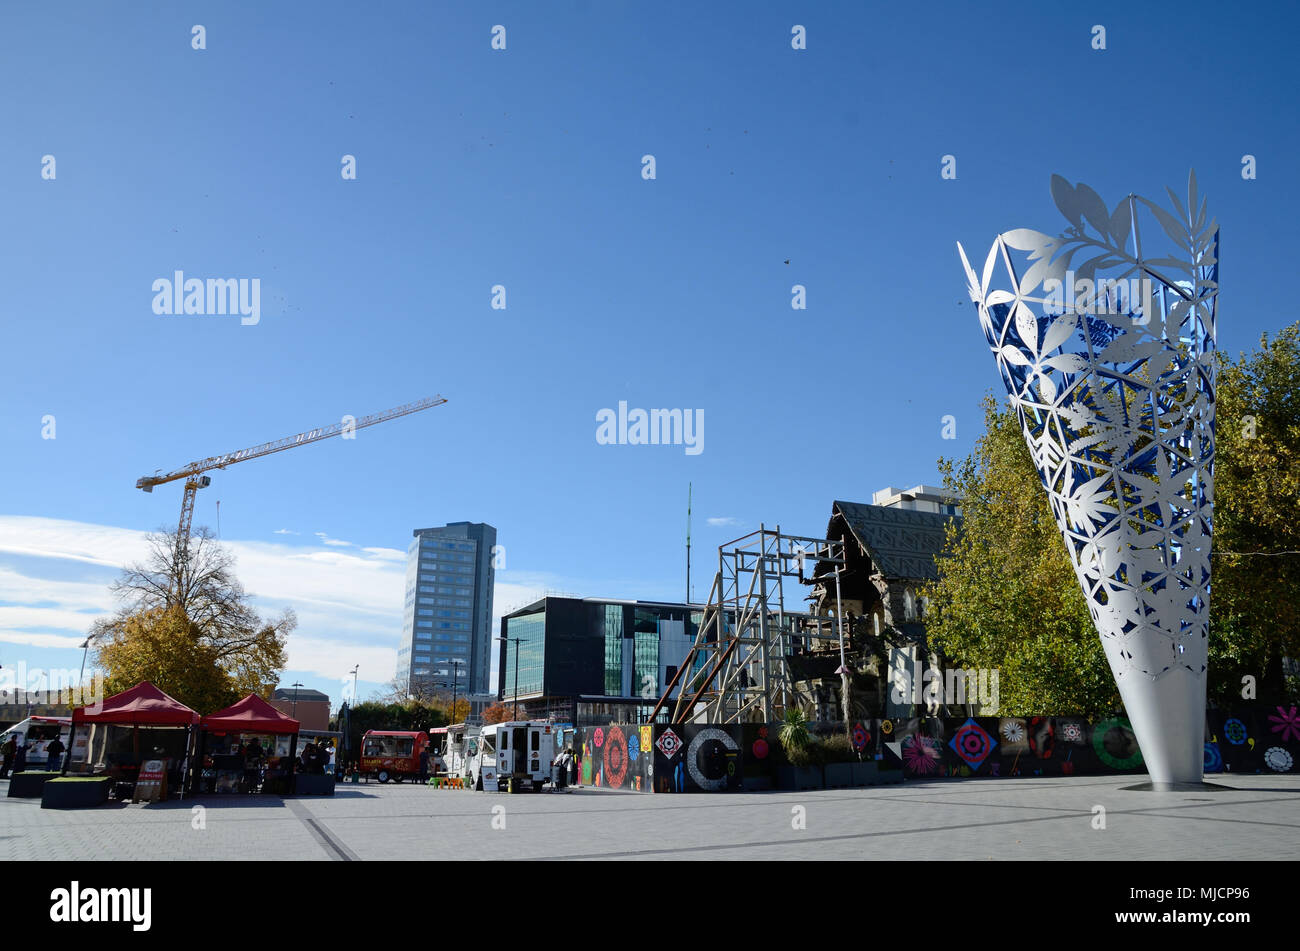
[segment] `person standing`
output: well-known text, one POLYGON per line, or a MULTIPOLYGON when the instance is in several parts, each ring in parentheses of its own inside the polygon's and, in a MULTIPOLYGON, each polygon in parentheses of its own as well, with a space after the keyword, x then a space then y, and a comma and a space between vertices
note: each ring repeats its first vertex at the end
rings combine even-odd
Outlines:
POLYGON ((26 768, 27 752, 26 737, 21 737, 18 741, 14 760, 13 773, 23 772, 26 768))
POLYGON ((0 748, 0 778, 8 778, 10 770, 16 755, 18 744, 16 738, 16 734, 10 734, 7 740, 0 748))
POLYGON ((63 755, 65 748, 60 738, 57 736, 46 746, 46 752, 48 757, 47 764, 47 770, 54 772, 61 772, 63 755))
POLYGON ((429 753, 427 748, 421 750, 419 757, 419 772, 420 782, 422 785, 427 784, 429 771, 429 753))

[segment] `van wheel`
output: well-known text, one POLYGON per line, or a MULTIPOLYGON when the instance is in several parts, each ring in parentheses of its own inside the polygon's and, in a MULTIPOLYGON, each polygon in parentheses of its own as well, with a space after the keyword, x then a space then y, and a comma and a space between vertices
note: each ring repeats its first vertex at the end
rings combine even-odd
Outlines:
POLYGON ((380 783, 387 783, 391 777, 387 770, 380 770, 376 775, 376 777, 380 783))

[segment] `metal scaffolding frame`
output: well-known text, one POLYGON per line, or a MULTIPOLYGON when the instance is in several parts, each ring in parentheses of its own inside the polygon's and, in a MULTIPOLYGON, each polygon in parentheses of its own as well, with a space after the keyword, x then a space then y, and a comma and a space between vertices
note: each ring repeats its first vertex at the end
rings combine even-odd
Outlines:
POLYGON ((838 601, 839 573, 845 563, 843 541, 782 534, 779 525, 772 531, 761 524, 759 530, 718 546, 718 568, 692 648, 654 708, 652 722, 669 703, 673 703, 671 722, 730 723, 781 719, 787 707, 798 705, 786 658, 818 638, 837 638, 844 644, 841 618, 791 610, 785 604, 785 579, 796 579, 801 585, 808 584, 818 563, 832 563, 838 601), (680 690, 673 701, 669 698, 680 684, 680 690))

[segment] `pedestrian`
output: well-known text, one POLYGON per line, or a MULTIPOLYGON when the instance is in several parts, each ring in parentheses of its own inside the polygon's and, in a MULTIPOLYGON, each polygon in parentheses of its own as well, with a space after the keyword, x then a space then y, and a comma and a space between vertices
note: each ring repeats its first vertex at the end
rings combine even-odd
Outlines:
POLYGON ((8 778, 12 764, 15 758, 18 744, 16 738, 16 734, 10 734, 5 742, 0 748, 0 778, 8 778))
POLYGON ((421 750, 419 757, 419 776, 421 784, 427 784, 429 771, 429 753, 427 748, 421 750))
POLYGON ((14 774, 26 770, 27 750, 25 737, 20 737, 18 741, 15 756, 13 770, 14 774))
POLYGON ((57 772, 61 772, 62 766, 63 753, 65 748, 60 738, 57 736, 46 746, 46 752, 48 757, 47 766, 47 771, 57 772))

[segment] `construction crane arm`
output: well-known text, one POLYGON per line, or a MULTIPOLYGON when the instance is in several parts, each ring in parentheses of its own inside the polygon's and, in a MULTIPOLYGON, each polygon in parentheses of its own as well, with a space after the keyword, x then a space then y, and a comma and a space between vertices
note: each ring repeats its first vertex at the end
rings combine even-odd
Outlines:
POLYGON ((344 432, 363 428, 395 418, 417 412, 447 402, 443 397, 434 396, 361 418, 352 423, 338 422, 326 427, 312 430, 238 451, 209 457, 192 463, 167 474, 143 477, 137 480, 136 487, 149 493, 155 486, 181 479, 187 479, 211 469, 223 469, 232 464, 333 437, 344 432))

